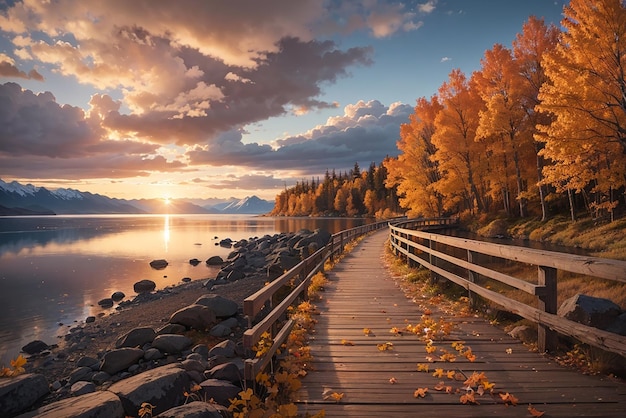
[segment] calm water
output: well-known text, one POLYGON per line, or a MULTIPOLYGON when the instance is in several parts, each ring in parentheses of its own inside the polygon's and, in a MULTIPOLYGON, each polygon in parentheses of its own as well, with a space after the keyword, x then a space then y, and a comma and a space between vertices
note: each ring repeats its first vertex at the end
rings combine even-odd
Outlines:
POLYGON ((204 262, 194 267, 187 262, 193 257, 203 261, 216 254, 225 258, 231 250, 214 245, 221 239, 230 238, 234 240, 308 229, 323 228, 332 233, 360 225, 364 221, 357 219, 333 218, 271 218, 246 215, 85 215, 81 216, 20 217, 0 217, 0 364, 6 364, 17 355, 21 347, 32 340, 39 339, 49 344, 58 343, 58 335, 63 335, 75 321, 82 322, 88 316, 113 311, 98 306, 97 302, 117 291, 125 292, 127 299, 134 297, 133 284, 142 279, 154 280, 158 289, 181 282, 182 278, 189 277, 195 280, 215 277, 219 268, 206 266, 204 262), (151 260, 165 258, 170 264, 163 270, 154 270, 148 265, 151 260))

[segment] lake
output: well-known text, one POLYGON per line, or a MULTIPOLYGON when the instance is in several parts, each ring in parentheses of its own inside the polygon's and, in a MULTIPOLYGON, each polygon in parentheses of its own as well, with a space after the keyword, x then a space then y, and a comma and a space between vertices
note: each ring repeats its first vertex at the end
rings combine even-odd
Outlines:
POLYGON ((203 261, 214 255, 227 256, 231 250, 215 244, 226 237, 236 240, 308 229, 322 228, 332 233, 361 225, 365 220, 346 218, 279 218, 241 215, 64 215, 33 217, 0 217, 0 365, 7 365, 10 359, 16 357, 23 345, 35 339, 54 344, 73 326, 84 321, 86 317, 112 312, 115 308, 105 309, 97 305, 99 300, 110 297, 113 292, 123 291, 128 299, 134 298, 133 283, 143 279, 153 280, 159 289, 178 284, 186 277, 196 280, 215 277, 220 267, 208 266, 203 261), (153 270, 148 264, 155 259, 166 259, 169 264, 164 270, 153 270), (194 267, 188 261, 195 257, 203 262, 194 267))

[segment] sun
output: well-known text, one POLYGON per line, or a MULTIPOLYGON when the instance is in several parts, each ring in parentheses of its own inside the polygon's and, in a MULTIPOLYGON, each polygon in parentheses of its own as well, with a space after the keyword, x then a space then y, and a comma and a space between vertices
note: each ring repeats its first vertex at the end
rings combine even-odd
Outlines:
POLYGON ((164 200, 164 204, 166 205, 170 205, 172 202, 171 198, 167 197, 162 200, 164 200))

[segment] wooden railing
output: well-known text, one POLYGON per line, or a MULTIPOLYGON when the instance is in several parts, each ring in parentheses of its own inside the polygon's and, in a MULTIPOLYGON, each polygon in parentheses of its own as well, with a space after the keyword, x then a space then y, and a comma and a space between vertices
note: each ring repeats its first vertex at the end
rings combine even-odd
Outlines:
POLYGON ((358 237, 372 231, 388 227, 389 221, 373 223, 342 231, 333 235, 328 244, 311 255, 258 291, 244 300, 243 307, 244 314, 248 319, 248 327, 243 336, 243 344, 245 348, 250 349, 256 345, 264 332, 270 332, 272 347, 262 356, 246 360, 244 370, 245 380, 252 381, 260 371, 264 370, 271 361, 276 352, 285 341, 294 325, 294 320, 287 318, 287 310, 297 299, 305 299, 311 279, 317 272, 322 271, 327 260, 343 252, 346 244, 358 237), (280 301, 274 300, 276 293, 286 285, 294 285, 294 289, 280 301), (264 317, 255 324, 253 324, 255 318, 265 308, 270 310, 264 317))
POLYGON ((432 275, 445 278, 467 289, 471 300, 474 294, 479 295, 501 306, 506 310, 519 315, 538 324, 538 346, 541 352, 556 349, 557 333, 573 337, 585 343, 626 356, 626 337, 566 319, 557 315, 557 270, 618 282, 626 282, 626 261, 615 260, 539 250, 511 245, 503 245, 436 234, 427 231, 416 230, 426 228, 432 231, 432 226, 425 225, 425 220, 401 222, 390 226, 390 241, 395 252, 403 254, 409 262, 417 263, 429 269, 432 275), (537 267, 537 276, 536 283, 496 271, 485 266, 486 262, 480 260, 492 257, 537 267), (479 278, 487 278, 535 296, 536 307, 510 298, 477 283, 479 278))

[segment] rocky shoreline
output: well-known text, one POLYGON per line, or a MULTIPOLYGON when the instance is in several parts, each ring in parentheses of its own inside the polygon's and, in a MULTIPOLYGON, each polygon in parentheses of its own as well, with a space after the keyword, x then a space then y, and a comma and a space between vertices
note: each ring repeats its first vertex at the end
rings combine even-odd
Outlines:
POLYGON ((195 281, 156 291, 140 293, 132 300, 120 302, 118 311, 110 315, 94 319, 72 328, 59 346, 41 346, 27 359, 26 373, 16 377, 0 379, 0 410, 9 417, 57 416, 106 417, 138 416, 142 403, 147 402, 153 405, 151 416, 189 416, 228 417, 228 399, 236 397, 242 387, 244 360, 255 355, 241 345, 241 337, 247 325, 242 310, 243 300, 330 240, 328 232, 303 230, 296 233, 287 233, 231 243, 233 249, 215 279, 195 281), (197 401, 213 399, 214 403, 197 401))

